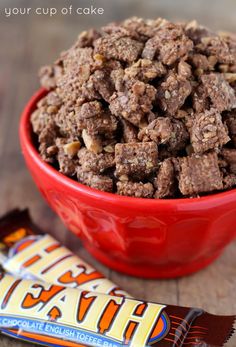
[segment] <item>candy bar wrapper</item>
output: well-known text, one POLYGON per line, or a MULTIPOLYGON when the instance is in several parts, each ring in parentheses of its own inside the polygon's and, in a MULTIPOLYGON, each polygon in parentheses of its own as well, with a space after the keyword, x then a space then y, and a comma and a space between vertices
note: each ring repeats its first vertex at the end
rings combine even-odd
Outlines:
POLYGON ((51 236, 42 232, 31 220, 28 210, 21 211, 15 210, 3 217, 0 221, 0 264, 7 272, 13 275, 28 279, 34 279, 68 287, 77 288, 83 290, 94 291, 106 294, 118 296, 128 296, 128 294, 122 290, 87 263, 61 244, 51 236))
MULTIPOLYGON (((53 303, 57 293, 56 285, 75 288, 84 291, 97 292, 117 296, 108 305, 108 309, 101 314, 101 327, 102 339, 97 332, 87 332, 77 333, 77 328, 70 328, 56 324, 63 311, 56 306, 49 315, 49 323, 40 326, 31 316, 19 319, 7 321, 0 317, 0 326, 5 334, 52 346, 105 346, 112 347, 130 345, 127 336, 131 336, 139 324, 135 319, 131 319, 125 330, 125 343, 105 336, 105 332, 116 317, 116 312, 122 310, 123 302, 139 302, 134 300, 124 299, 120 302, 120 297, 129 297, 127 293, 123 291, 88 264, 61 245, 51 236, 43 233, 32 221, 27 210, 22 211, 14 210, 0 220, 0 262, 4 268, 8 272, 19 277, 42 281, 55 284, 32 284, 32 288, 39 294, 40 298, 49 298, 53 303), (47 335, 44 330, 38 332, 37 329, 51 329, 48 324, 53 327, 52 334, 47 335), (27 330, 23 324, 31 328, 36 327, 35 331, 27 330), (58 341, 58 332, 60 336, 58 341)), ((222 335, 215 340, 219 344, 205 343, 210 339, 205 339, 206 335, 212 334, 208 328, 208 315, 203 310, 175 308, 179 312, 184 311, 184 316, 179 316, 171 311, 169 317, 167 314, 170 306, 165 307, 165 312, 161 315, 146 344, 155 346, 157 341, 163 341, 157 346, 221 346, 224 341, 230 333, 233 317, 224 318, 225 323, 222 335), (199 316, 201 316, 202 326, 197 323, 191 323, 199 316), (183 337, 188 331, 188 337, 183 337), (160 328, 165 332, 159 332, 160 328), (185 318, 191 317, 190 321, 185 318)), ((149 305, 149 303, 139 303, 134 314, 141 318, 146 317, 143 313, 149 305)), ((82 307, 87 307, 98 294, 87 293, 87 297, 81 296, 82 307)), ((18 279, 14 283, 9 290, 10 295, 14 292, 19 283, 20 287, 30 282, 18 279)), ((213 325, 218 324, 220 318, 210 316, 213 325)), ((132 346, 141 346, 142 340, 134 340, 132 346)), ((1 279, 7 279, 15 280, 8 275, 3 275, 1 279)), ((42 299, 34 303, 47 304, 42 299)), ((99 306, 95 309, 99 312, 99 306)), ((124 324, 120 320, 118 324, 124 324)), ((12 313, 14 318, 17 314, 12 313)), ((0 285, 0 296, 2 291, 0 285)), ((215 341, 211 336, 211 341, 215 341)))
POLYGON ((158 347, 222 346, 232 334, 232 328, 235 316, 213 316, 200 309, 180 307, 113 296, 53 285, 38 281, 20 279, 2 272, 0 279, 0 331, 13 337, 49 346, 69 346, 118 347, 122 346, 137 347, 153 346, 158 347))

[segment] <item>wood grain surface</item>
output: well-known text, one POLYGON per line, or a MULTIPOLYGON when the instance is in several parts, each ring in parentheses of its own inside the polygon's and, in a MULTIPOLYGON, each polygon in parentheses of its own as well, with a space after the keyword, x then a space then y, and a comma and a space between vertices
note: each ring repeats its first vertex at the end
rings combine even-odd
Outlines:
MULTIPOLYGON (((231 244, 217 261, 206 269, 192 276, 175 280, 145 280, 132 278, 113 272, 95 261, 82 247, 79 241, 66 230, 58 218, 49 208, 38 192, 25 166, 18 142, 18 127, 21 110, 28 99, 38 87, 37 71, 41 65, 52 62, 56 58, 60 51, 70 46, 80 31, 93 26, 100 26, 109 21, 118 20, 133 15, 148 17, 164 16, 169 19, 189 19, 196 18, 202 23, 217 29, 236 31, 236 0, 200 0, 196 1, 186 0, 152 0, 138 1, 132 0, 54 1, 0 0, 0 153, 0 215, 15 207, 29 207, 35 220, 69 247, 104 273, 115 282, 136 297, 174 304, 189 306, 199 306, 213 313, 224 314, 236 314, 236 243, 231 244), (30 7, 34 6, 49 7, 55 7, 55 2, 58 9, 70 4, 76 7, 92 5, 104 8, 104 14, 100 16, 66 16, 58 15, 54 17, 32 15, 28 16, 17 16, 6 18, 4 14, 4 7, 30 7)), ((0 336, 0 347, 12 346, 22 347, 28 344, 0 336)), ((236 336, 228 342, 227 347, 236 347, 236 336)))

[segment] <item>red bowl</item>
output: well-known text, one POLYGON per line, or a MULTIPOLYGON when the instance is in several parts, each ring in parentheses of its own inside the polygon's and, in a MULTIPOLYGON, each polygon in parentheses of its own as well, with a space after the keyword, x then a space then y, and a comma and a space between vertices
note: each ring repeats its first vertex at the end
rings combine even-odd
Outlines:
POLYGON ((32 141, 32 129, 30 123, 30 115, 35 110, 37 102, 47 93, 43 90, 39 90, 32 98, 26 106, 23 112, 20 124, 20 137, 22 149, 27 165, 37 186, 49 204, 69 229, 81 239, 84 245, 94 257, 113 269, 132 275, 149 278, 167 278, 180 276, 192 273, 206 266, 219 256, 226 245, 236 237, 236 190, 216 194, 201 198, 185 199, 157 200, 126 197, 103 192, 90 188, 64 176, 49 165, 42 161, 32 141))

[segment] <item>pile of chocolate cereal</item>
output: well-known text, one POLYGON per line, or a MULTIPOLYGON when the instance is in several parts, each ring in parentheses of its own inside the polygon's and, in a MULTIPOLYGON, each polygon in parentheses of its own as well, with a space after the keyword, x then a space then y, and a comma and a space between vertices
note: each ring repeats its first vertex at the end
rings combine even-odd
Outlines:
POLYGON ((207 193, 229 189, 236 186, 236 36, 226 33, 215 33, 200 25, 196 21, 174 24, 164 19, 148 20, 134 17, 119 23, 108 24, 99 31, 93 29, 81 33, 73 46, 61 54, 59 59, 51 66, 43 67, 40 72, 41 85, 50 92, 39 102, 31 118, 34 133, 37 134, 39 152, 43 160, 51 164, 64 174, 86 185, 104 191, 129 196, 147 198, 178 198, 183 196, 192 197, 207 193))

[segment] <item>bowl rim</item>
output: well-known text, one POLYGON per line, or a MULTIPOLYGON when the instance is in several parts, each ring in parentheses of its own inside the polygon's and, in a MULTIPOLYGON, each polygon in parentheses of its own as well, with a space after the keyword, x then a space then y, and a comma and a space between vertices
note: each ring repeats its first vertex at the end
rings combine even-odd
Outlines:
POLYGON ((232 189, 228 191, 216 193, 202 197, 190 198, 166 199, 151 199, 123 196, 112 193, 104 192, 87 186, 75 181, 59 172, 49 164, 43 161, 40 156, 32 141, 32 127, 29 121, 31 114, 35 110, 37 102, 50 92, 43 88, 41 88, 33 94, 33 95, 29 100, 23 110, 20 120, 19 133, 21 146, 23 153, 26 152, 29 154, 31 160, 33 160, 38 167, 46 174, 59 183, 76 192, 95 198, 112 203, 120 203, 130 207, 130 206, 134 205, 137 207, 153 207, 157 208, 159 206, 169 206, 176 207, 182 205, 188 205, 206 203, 215 203, 213 204, 223 203, 224 198, 228 203, 229 198, 236 199, 236 189, 232 189))

